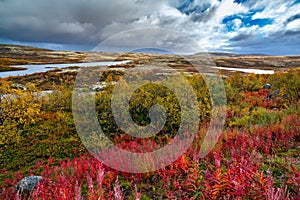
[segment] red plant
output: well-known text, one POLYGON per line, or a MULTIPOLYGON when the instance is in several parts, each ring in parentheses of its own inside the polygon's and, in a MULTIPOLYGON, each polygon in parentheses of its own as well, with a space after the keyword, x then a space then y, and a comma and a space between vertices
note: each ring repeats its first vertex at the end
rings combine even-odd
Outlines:
MULTIPOLYGON (((292 188, 290 195, 283 189, 275 188, 271 174, 266 174, 262 168, 262 158, 293 147, 298 144, 300 121, 296 114, 285 115, 280 123, 266 127, 262 126, 253 126, 251 130, 226 129, 216 146, 205 158, 198 159, 198 153, 203 135, 198 135, 192 147, 172 164, 158 171, 144 174, 134 174, 119 172, 108 167, 90 155, 82 155, 72 160, 59 161, 58 166, 52 166, 55 160, 49 157, 48 163, 37 162, 36 168, 44 168, 40 175, 45 178, 31 194, 31 199, 55 199, 59 200, 66 199, 123 199, 127 193, 140 200, 142 193, 151 196, 151 192, 141 189, 137 191, 137 184, 142 183, 149 184, 156 188, 156 192, 160 194, 159 198, 188 199, 263 199, 280 197, 296 197, 299 193, 300 173, 292 165, 285 184, 292 188), (125 189, 121 187, 121 181, 130 182, 132 187, 125 189)), ((130 140, 123 136, 115 138, 119 146, 125 149, 139 151, 152 150, 159 146, 154 140, 130 140)), ((17 199, 15 185, 25 174, 15 173, 13 177, 4 179, 0 189, 0 199, 17 199)), ((205 133, 205 125, 199 133, 205 133)), ((1 173, 5 175, 6 171, 1 173)))

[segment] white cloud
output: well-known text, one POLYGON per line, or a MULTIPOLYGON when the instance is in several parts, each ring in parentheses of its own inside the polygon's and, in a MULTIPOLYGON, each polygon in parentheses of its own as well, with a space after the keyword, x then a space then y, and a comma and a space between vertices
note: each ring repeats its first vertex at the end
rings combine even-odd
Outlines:
POLYGON ((296 19, 298 20, 295 20, 287 24, 287 29, 290 30, 300 30, 300 19, 296 19))
POLYGON ((224 17, 236 14, 244 13, 248 11, 248 9, 241 4, 234 3, 232 0, 223 0, 218 6, 216 13, 216 14, 212 20, 216 23, 220 23, 224 18, 224 17))
POLYGON ((242 23, 243 22, 239 19, 235 19, 233 20, 234 26, 234 28, 237 29, 241 27, 242 23))

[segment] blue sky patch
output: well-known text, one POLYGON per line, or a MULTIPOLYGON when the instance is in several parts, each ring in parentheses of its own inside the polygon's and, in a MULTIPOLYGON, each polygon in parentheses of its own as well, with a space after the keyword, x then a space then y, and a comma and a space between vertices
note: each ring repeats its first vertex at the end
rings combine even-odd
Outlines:
POLYGON ((243 3, 249 0, 234 0, 234 3, 239 3, 237 4, 243 3))
POLYGON ((262 27, 273 23, 273 19, 267 18, 256 19, 252 19, 253 15, 257 12, 250 12, 252 13, 241 15, 232 15, 224 18, 222 22, 224 24, 226 24, 226 27, 228 31, 233 31, 234 27, 233 26, 233 20, 238 19, 240 19, 242 23, 241 26, 243 27, 247 27, 256 26, 262 27))

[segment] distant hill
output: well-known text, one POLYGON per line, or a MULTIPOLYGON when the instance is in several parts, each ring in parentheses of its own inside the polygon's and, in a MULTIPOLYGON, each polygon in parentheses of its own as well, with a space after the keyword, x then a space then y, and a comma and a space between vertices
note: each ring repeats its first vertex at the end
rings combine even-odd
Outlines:
POLYGON ((215 57, 233 57, 248 56, 270 56, 266 54, 236 54, 230 53, 216 52, 213 52, 209 53, 209 54, 215 57))
POLYGON ((1 53, 5 52, 7 53, 11 52, 12 53, 16 53, 21 50, 24 51, 54 51, 52 50, 41 48, 29 46, 16 45, 4 44, 0 44, 0 51, 1 53))
MULTIPOLYGON (((139 61, 139 63, 153 63, 154 61, 158 63, 172 63, 176 65, 180 65, 185 62, 178 55, 174 55, 169 52, 150 48, 137 50, 136 52, 126 53, 96 52, 82 52, 58 51, 33 47, 27 46, 14 45, 0 44, 0 65, 29 64, 58 63, 74 63, 87 62, 86 58, 88 58, 90 62, 99 61, 129 60, 139 61)), ((193 59, 206 60, 205 55, 209 54, 215 62, 216 65, 222 67, 250 68, 263 69, 284 69, 294 67, 300 67, 300 56, 271 56, 263 54, 238 54, 218 52, 213 52, 207 53, 203 51, 192 56, 193 59)))

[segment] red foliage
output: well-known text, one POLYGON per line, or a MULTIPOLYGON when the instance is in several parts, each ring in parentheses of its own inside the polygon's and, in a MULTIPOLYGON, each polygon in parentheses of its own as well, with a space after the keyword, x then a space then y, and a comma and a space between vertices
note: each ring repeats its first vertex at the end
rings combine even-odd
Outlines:
MULTIPOLYGON (((128 192, 137 199, 141 197, 142 191, 138 191, 135 184, 144 183, 153 185, 161 195, 161 198, 180 199, 270 199, 279 194, 279 189, 275 189, 272 177, 272 172, 266 173, 261 169, 262 158, 293 147, 299 144, 299 134, 300 120, 296 114, 285 115, 280 123, 266 127, 256 126, 249 130, 228 129, 223 134, 215 148, 204 158, 198 160, 199 145, 203 135, 199 135, 191 148, 171 165, 152 173, 134 174, 119 172, 106 166, 90 155, 83 155, 72 160, 61 161, 58 166, 52 166, 56 159, 49 158, 46 164, 37 161, 35 168, 44 167, 40 175, 45 178, 31 194, 32 199, 55 199, 59 200, 66 199, 123 199, 124 191, 121 185, 123 180, 132 184, 128 192)), ((153 140, 143 140, 139 139, 133 140, 121 135, 116 141, 121 148, 138 152, 151 151, 160 146, 153 140)), ((15 186, 22 177, 29 174, 15 173, 13 177, 2 179, 3 183, 0 189, 0 199, 17 199, 15 186)), ((291 171, 285 184, 293 188, 294 193, 290 195, 296 197, 299 193, 300 173, 290 164, 291 171)), ((264 91, 259 91, 256 95, 265 96, 264 91)), ((262 100, 258 99, 255 103, 261 106, 262 100)), ((4 176, 7 172, 1 172, 4 176)))

